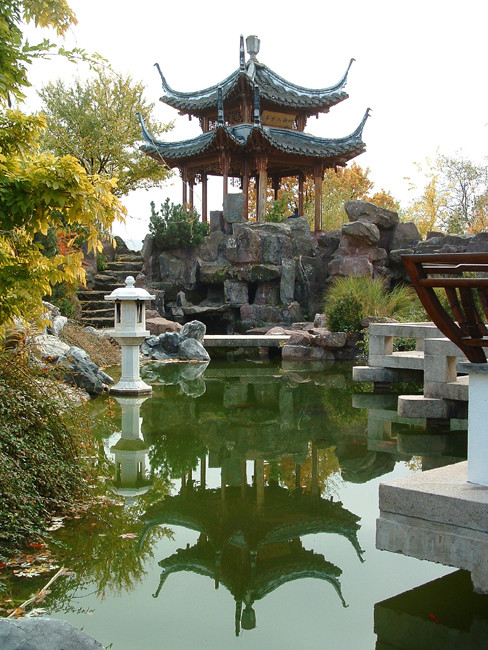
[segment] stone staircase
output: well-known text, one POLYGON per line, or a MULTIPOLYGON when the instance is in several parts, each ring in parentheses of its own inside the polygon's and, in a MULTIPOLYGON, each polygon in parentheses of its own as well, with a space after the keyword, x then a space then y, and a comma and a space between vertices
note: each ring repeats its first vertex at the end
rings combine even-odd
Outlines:
POLYGON ((82 310, 81 319, 84 325, 89 325, 99 329, 114 327, 114 305, 104 300, 104 296, 110 294, 114 289, 124 286, 126 277, 130 275, 135 277, 142 272, 143 263, 140 253, 131 253, 119 254, 115 261, 108 262, 105 269, 95 276, 92 289, 80 289, 77 294, 82 310))

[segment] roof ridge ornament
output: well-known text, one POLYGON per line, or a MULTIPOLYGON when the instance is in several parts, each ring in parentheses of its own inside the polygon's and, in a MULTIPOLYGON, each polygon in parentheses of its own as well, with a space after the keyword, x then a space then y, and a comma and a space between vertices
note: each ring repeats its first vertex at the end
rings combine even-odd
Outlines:
POLYGON ((256 126, 261 126, 260 103, 260 94, 258 84, 254 84, 254 102, 253 121, 256 126))
POLYGON ((250 35, 246 37, 246 48, 248 53, 250 57, 250 61, 257 62, 257 58, 256 57, 259 52, 260 48, 260 39, 255 35, 250 35))
POLYGON ((244 38, 243 35, 241 35, 240 38, 240 65, 240 69, 241 71, 245 71, 245 66, 246 68, 245 61, 244 38))
POLYGON ((223 96, 223 92, 222 87, 223 86, 219 85, 217 93, 218 94, 217 99, 217 118, 218 124, 223 126, 224 124, 224 113, 223 96))

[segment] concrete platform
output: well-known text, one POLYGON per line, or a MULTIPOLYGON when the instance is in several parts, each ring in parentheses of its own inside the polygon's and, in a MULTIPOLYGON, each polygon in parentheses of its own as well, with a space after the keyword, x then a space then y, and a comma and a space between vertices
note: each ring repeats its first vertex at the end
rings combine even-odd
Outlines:
POLYGON ((290 337, 289 335, 205 335, 203 344, 205 348, 210 347, 278 347, 288 341, 290 337))
POLYGON ((381 484, 379 490, 380 516, 377 520, 376 535, 376 548, 386 550, 470 571, 475 592, 488 595, 488 488, 467 483, 467 461, 452 465, 432 470, 381 484))

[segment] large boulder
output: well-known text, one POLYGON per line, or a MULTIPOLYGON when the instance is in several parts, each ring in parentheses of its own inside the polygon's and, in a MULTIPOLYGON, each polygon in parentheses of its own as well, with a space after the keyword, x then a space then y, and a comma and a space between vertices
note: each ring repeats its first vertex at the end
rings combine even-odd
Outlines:
POLYGON ((393 234, 390 245, 392 250, 396 250, 408 248, 414 245, 421 240, 421 236, 416 225, 412 222, 402 222, 397 224, 394 228, 393 234))
POLYGON ((0 647, 4 650, 103 650, 103 645, 83 631, 79 630, 66 621, 46 618, 25 618, 21 619, 0 619, 0 647))
POLYGON ((358 221, 343 224, 341 231, 344 236, 366 246, 377 246, 380 241, 380 233, 378 227, 373 223, 358 221))
POLYGON ((178 332, 182 329, 182 325, 178 323, 159 316, 146 319, 146 326, 151 334, 156 336, 163 333, 170 332, 178 332))
POLYGON ((193 338, 189 338, 182 341, 179 347, 178 354, 178 358, 186 360, 205 361, 209 361, 210 357, 208 353, 203 346, 199 341, 193 338))
POLYGON ((114 383, 114 380, 100 369, 91 359, 87 352, 77 347, 70 347, 67 352, 58 358, 57 365, 64 380, 77 386, 85 390, 91 395, 98 395, 106 391, 108 386, 114 383))
POLYGON ((203 344, 204 339, 206 331, 206 327, 204 323, 194 320, 189 322, 184 325, 180 332, 180 339, 183 341, 187 339, 194 339, 203 344))
POLYGON ((294 300, 295 292, 295 261, 292 259, 283 261, 281 269, 280 290, 280 299, 283 304, 287 305, 294 300))
POLYGON ((330 276, 341 276, 345 277, 352 276, 367 276, 372 277, 373 273, 373 265, 366 256, 338 256, 333 258, 329 265, 329 270, 330 276))
POLYGON ((350 222, 359 221, 374 223, 379 229, 390 230, 399 222, 399 218, 396 212, 380 207, 367 201, 357 200, 350 200, 345 203, 345 210, 350 222))
POLYGON ((29 339, 29 344, 38 354, 43 361, 56 362, 61 357, 68 352, 70 346, 53 335, 45 334, 47 335, 38 335, 29 339))
POLYGON ((258 263, 261 261, 262 247, 262 240, 252 227, 247 224, 239 224, 234 226, 234 237, 228 239, 226 250, 226 256, 229 261, 233 263, 258 263))
POLYGON ((240 306, 249 302, 249 296, 248 285, 247 283, 233 280, 224 280, 224 294, 225 302, 234 306, 240 306))

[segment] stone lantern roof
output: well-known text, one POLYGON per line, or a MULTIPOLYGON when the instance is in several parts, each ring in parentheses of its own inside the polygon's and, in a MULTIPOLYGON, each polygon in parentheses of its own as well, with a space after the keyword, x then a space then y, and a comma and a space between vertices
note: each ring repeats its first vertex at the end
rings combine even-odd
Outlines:
POLYGON ((111 294, 104 297, 105 300, 110 301, 142 301, 140 300, 149 301, 155 299, 155 295, 151 295, 144 289, 135 287, 135 280, 133 276, 128 276, 125 281, 126 285, 125 287, 120 287, 114 290, 111 294))

